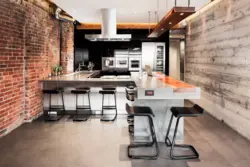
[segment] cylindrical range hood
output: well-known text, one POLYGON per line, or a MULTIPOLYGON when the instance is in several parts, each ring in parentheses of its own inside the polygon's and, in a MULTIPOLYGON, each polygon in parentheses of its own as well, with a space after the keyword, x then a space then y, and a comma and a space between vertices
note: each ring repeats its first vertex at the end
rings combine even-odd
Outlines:
POLYGON ((117 34, 116 21, 116 9, 112 8, 114 9, 101 9, 102 15, 102 30, 101 28, 102 35, 104 38, 108 38, 112 36, 115 36, 117 34))
POLYGON ((85 38, 91 41, 130 41, 131 39, 131 34, 117 34, 117 29, 116 24, 117 26, 116 19, 116 9, 114 8, 103 8, 102 10, 101 8, 102 18, 102 23, 101 34, 87 34, 86 33, 85 38))

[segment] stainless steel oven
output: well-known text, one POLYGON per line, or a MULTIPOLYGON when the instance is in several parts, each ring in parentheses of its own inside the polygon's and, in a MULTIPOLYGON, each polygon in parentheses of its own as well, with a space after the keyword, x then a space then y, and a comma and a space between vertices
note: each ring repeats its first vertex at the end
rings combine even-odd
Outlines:
POLYGON ((129 65, 128 61, 128 57, 116 57, 116 68, 128 68, 128 63, 129 65))
POLYGON ((114 57, 113 57, 102 57, 102 70, 105 70, 115 68, 115 62, 116 64, 115 59, 114 57))
POLYGON ((129 71, 141 71, 141 57, 129 57, 129 71))

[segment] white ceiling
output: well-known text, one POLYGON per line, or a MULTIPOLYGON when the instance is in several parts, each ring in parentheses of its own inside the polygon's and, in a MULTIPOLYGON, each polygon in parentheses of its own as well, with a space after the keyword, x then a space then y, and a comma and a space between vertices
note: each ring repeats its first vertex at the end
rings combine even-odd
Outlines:
MULTIPOLYGON (((174 5, 175 0, 51 0, 56 4, 80 22, 90 23, 94 23, 101 22, 101 17, 100 8, 117 8, 117 22, 122 23, 126 22, 147 23, 149 22, 149 16, 148 11, 151 11, 151 17, 150 22, 157 22, 155 18, 155 11, 159 11, 159 21, 174 5)), ((190 0, 190 6, 196 7, 196 11, 200 9, 200 8, 211 0, 190 0)), ((188 6, 188 0, 177 0, 177 6, 188 6)))

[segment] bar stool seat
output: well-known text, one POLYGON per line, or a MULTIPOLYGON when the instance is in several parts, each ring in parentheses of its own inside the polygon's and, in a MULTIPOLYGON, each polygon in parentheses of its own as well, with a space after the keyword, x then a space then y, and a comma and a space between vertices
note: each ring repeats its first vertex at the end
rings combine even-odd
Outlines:
POLYGON ((44 107, 43 111, 44 109, 44 120, 47 121, 56 121, 60 120, 63 116, 64 115, 57 115, 59 114, 53 115, 52 116, 51 112, 54 111, 58 112, 63 111, 65 115, 65 109, 63 95, 64 90, 61 88, 57 88, 59 89, 54 89, 48 90, 48 89, 43 90, 43 94, 49 94, 49 108, 47 111, 44 107), (60 94, 61 94, 62 105, 52 105, 52 103, 51 105, 52 101, 51 97, 53 93, 53 95, 60 94))
POLYGON ((116 88, 114 87, 102 87, 102 90, 109 91, 116 91, 116 88))
POLYGON ((50 94, 59 94, 59 93, 64 91, 60 90, 62 91, 58 90, 54 89, 55 90, 43 90, 43 93, 50 94))
POLYGON ((117 92, 114 90, 102 90, 98 92, 101 94, 115 94, 117 92))
POLYGON ((197 104, 196 106, 189 108, 191 107, 172 107, 171 110, 172 114, 176 117, 196 117, 201 115, 200 108, 199 110, 197 104))
POLYGON ((140 116, 147 117, 149 121, 150 129, 152 140, 152 142, 149 142, 141 144, 130 144, 128 147, 128 157, 134 159, 141 159, 154 160, 158 158, 159 154, 159 149, 156 137, 153 121, 152 117, 154 117, 155 116, 153 112, 150 107, 138 106, 132 106, 132 107, 127 104, 126 105, 126 110, 129 115, 136 116, 140 116), (130 153, 130 149, 133 148, 151 147, 153 147, 154 144, 155 146, 155 154, 153 155, 131 155, 130 153))
POLYGON ((89 90, 81 89, 75 89, 77 90, 72 90, 71 93, 78 94, 85 94, 89 92, 89 90))
POLYGON ((90 87, 80 87, 78 88, 76 89, 84 89, 90 91, 90 87))
POLYGON ((102 90, 99 91, 100 94, 102 94, 102 119, 101 117, 100 121, 105 122, 112 122, 116 120, 117 116, 117 111, 116 96, 116 88, 114 87, 103 87, 102 90), (114 99, 115 105, 104 105, 104 95, 114 95, 114 99), (115 116, 113 118, 107 115, 104 115, 104 110, 115 110, 115 116))
POLYGON ((199 155, 195 148, 191 145, 181 144, 175 144, 175 141, 179 123, 180 118, 185 117, 197 117, 202 115, 204 111, 201 107, 195 104, 193 107, 173 107, 170 109, 172 113, 172 116, 171 116, 168 128, 166 135, 165 142, 167 146, 171 146, 170 155, 172 159, 176 160, 195 159, 199 158, 199 155), (185 155, 177 156, 173 154, 174 149, 175 147, 192 150, 191 151, 193 152, 193 155, 185 155), (172 142, 170 141, 169 136, 170 131, 173 119, 173 117, 176 117, 177 119, 176 125, 174 131, 172 142))
POLYGON ((70 92, 76 95, 76 114, 74 118, 73 117, 73 121, 87 121, 90 117, 92 113, 90 101, 90 88, 86 87, 82 88, 78 88, 74 90, 73 90, 70 92), (78 105, 78 96, 80 95, 84 95, 87 94, 88 96, 88 105, 78 105), (86 114, 79 114, 79 111, 82 111, 80 110, 87 111, 89 112, 86 114))
POLYGON ((128 108, 127 107, 129 107, 127 103, 126 109, 127 109, 127 113, 130 115, 137 116, 142 116, 140 115, 145 116, 151 116, 155 117, 154 113, 153 112, 150 107, 140 106, 135 106, 128 108))

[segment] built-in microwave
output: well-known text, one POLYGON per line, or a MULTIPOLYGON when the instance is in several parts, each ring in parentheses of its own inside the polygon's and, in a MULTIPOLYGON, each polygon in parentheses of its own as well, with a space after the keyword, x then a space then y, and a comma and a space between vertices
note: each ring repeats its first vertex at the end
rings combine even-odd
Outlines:
POLYGON ((128 68, 128 63, 129 65, 128 61, 128 58, 126 57, 116 57, 116 68, 128 68))
POLYGON ((129 71, 141 71, 141 57, 130 57, 129 60, 129 71))

